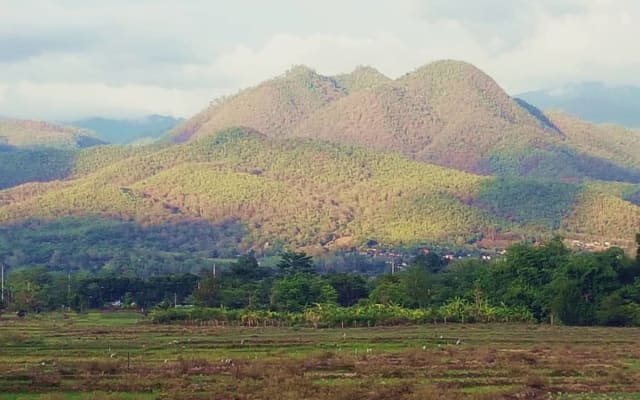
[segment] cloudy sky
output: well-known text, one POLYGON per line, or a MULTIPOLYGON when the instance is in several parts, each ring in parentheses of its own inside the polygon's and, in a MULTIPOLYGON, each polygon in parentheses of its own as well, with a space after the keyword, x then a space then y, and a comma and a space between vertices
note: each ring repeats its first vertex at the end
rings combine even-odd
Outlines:
POLYGON ((640 85, 640 52, 636 43, 640 35, 640 0, 631 0, 267 0, 0 0, 0 116, 64 121, 87 116, 131 117, 154 113, 188 116, 205 107, 210 100, 282 73, 293 65, 305 64, 324 74, 348 72, 358 65, 369 65, 394 78, 432 61, 447 58, 469 61, 491 75, 510 93, 587 80, 616 84, 640 85))

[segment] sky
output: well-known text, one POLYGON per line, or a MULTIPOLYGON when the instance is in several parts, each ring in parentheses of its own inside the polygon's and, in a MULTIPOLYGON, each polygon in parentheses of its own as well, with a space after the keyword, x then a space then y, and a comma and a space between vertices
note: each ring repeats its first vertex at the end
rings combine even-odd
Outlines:
POLYGON ((295 65, 304 64, 326 75, 349 72, 359 65, 370 65, 393 79, 437 59, 467 60, 486 72, 511 94, 542 88, 553 88, 570 82, 599 81, 612 85, 640 85, 640 53, 635 43, 640 36, 640 1, 634 0, 231 0, 0 0, 0 116, 6 117, 66 121, 91 116, 131 118, 153 113, 189 117, 207 106, 211 100, 278 75, 295 65))

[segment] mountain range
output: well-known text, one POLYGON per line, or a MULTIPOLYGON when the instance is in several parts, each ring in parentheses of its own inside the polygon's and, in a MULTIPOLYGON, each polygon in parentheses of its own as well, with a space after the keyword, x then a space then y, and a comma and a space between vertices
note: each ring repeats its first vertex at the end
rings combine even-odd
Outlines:
POLYGON ((116 119, 100 117, 94 117, 77 120, 69 122, 69 125, 86 129, 96 133, 95 134, 103 141, 113 144, 125 144, 134 143, 139 144, 157 139, 183 121, 183 119, 154 114, 140 118, 126 119, 116 119))
POLYGON ((0 146, 17 148, 34 147, 48 147, 64 149, 83 148, 107 143, 97 138, 93 131, 74 126, 64 125, 41 121, 8 119, 0 119, 0 146))
POLYGON ((604 123, 617 124, 633 128, 640 128, 640 87, 630 86, 617 86, 609 85, 599 82, 585 82, 566 85, 552 89, 531 91, 515 95, 516 97, 545 110, 562 110, 585 120, 597 123, 604 123))
POLYGON ((159 142, 144 146, 98 146, 53 153, 55 157, 29 150, 0 152, 1 165, 11 164, 13 169, 0 175, 0 223, 26 230, 24 221, 39 220, 50 224, 62 218, 105 218, 147 226, 199 221, 228 230, 232 224, 236 246, 259 251, 285 246, 323 251, 332 249, 358 247, 372 241, 393 247, 435 243, 492 247, 523 238, 541 238, 560 233, 571 239, 629 245, 640 226, 640 131, 609 125, 595 125, 561 112, 544 112, 528 103, 508 96, 492 78, 468 63, 440 60, 393 80, 366 66, 347 74, 327 77, 300 65, 275 78, 216 101, 195 116, 178 124, 159 142))

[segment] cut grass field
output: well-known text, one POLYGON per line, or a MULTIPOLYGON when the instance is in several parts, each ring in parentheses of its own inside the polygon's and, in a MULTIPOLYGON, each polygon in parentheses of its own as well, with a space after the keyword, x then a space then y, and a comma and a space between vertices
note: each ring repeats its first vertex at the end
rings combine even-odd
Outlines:
POLYGON ((47 314, 18 319, 7 315, 0 317, 0 399, 319 399, 590 399, 640 399, 640 329, 550 327, 538 325, 439 325, 338 329, 223 327, 149 324, 142 314, 119 312, 75 315, 47 314))

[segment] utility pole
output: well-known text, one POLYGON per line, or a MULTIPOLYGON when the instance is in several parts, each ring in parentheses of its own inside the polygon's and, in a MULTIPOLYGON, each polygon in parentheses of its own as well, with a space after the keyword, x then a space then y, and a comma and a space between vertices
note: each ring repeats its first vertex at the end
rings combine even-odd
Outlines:
POLYGON ((4 305, 4 291, 5 293, 4 278, 5 267, 4 263, 0 262, 1 276, 1 283, 0 300, 4 305))

